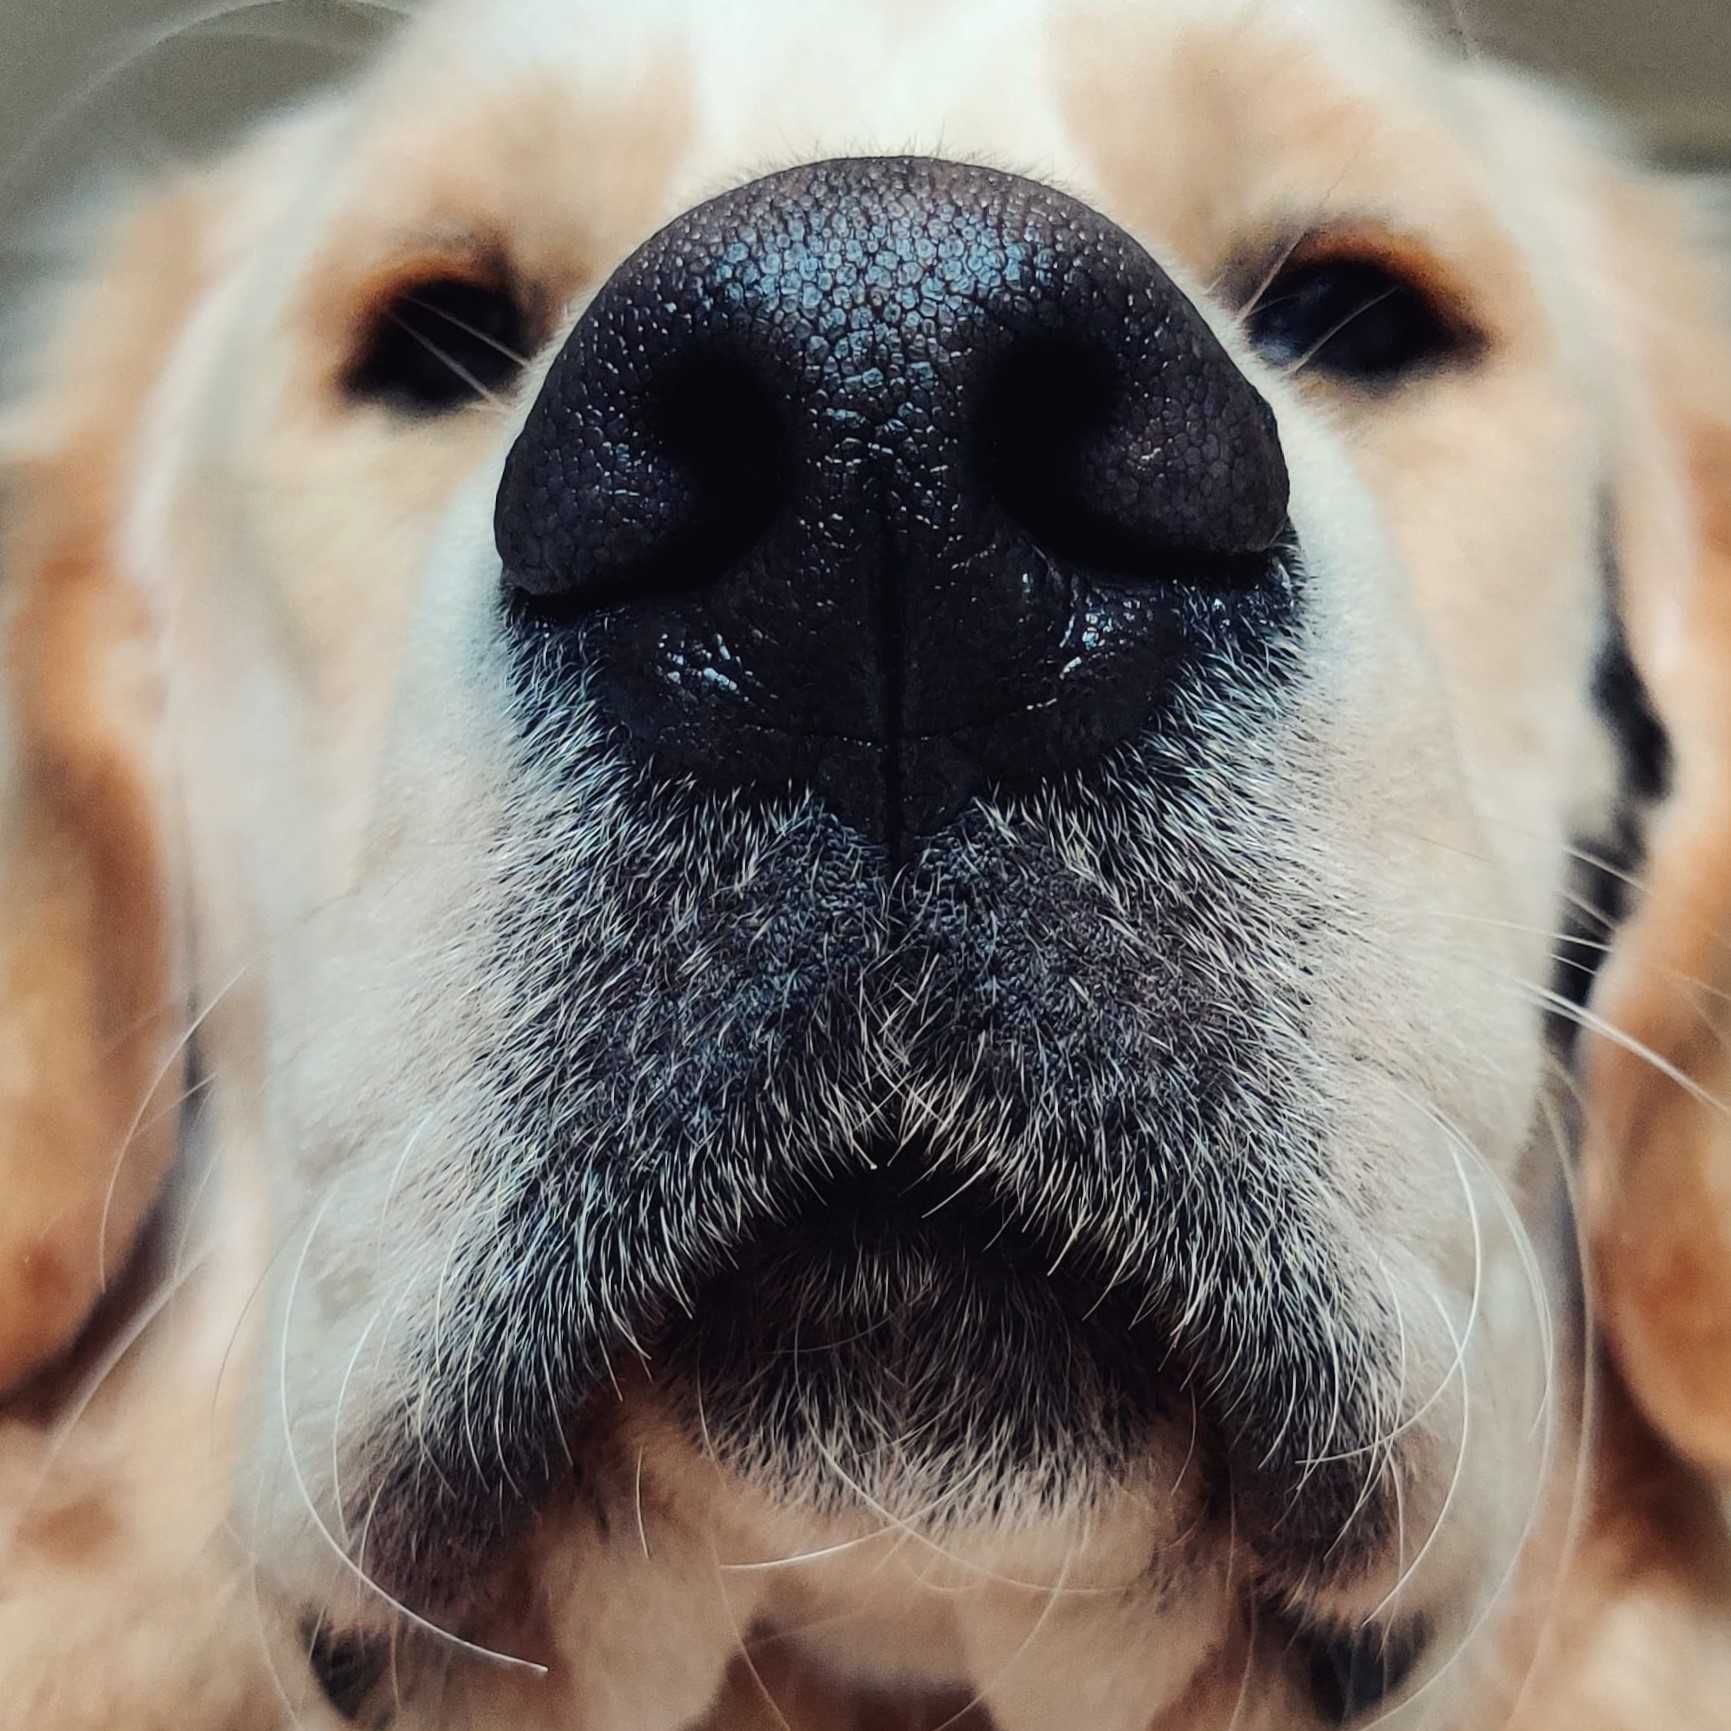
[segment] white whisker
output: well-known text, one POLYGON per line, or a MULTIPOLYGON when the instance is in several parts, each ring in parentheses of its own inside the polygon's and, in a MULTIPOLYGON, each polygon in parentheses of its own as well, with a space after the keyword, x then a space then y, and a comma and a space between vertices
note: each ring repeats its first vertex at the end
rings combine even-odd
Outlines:
POLYGON ((293 1436, 288 1377, 288 1340, 292 1325, 295 1302, 313 1243, 340 1189, 340 1182, 331 1186, 304 1233, 301 1247, 285 1296, 283 1321, 278 1352, 277 1396, 282 1427, 283 1456, 310 1521, 341 1570, 368 1593, 388 1606, 403 1622, 455 1650, 494 1666, 539 1677, 547 1675, 547 1666, 473 1642, 423 1616, 386 1591, 344 1549, 322 1513, 302 1470, 293 1436))

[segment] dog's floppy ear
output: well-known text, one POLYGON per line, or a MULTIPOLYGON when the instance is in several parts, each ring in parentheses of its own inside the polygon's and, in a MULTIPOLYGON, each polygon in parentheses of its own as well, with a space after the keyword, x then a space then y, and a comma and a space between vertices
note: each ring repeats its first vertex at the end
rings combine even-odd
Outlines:
POLYGON ((1585 1039, 1585 1218, 1600 1325, 1624 1376, 1649 1417, 1685 1455, 1716 1475, 1731 1476, 1731 298, 1702 196, 1682 186, 1639 177, 1598 156, 1586 174, 1608 340, 1624 374, 1613 414, 1615 572, 1630 650, 1668 741, 1669 785, 1649 824, 1645 862, 1637 866, 1632 912, 1598 984, 1590 1011, 1603 1025, 1585 1039))
POLYGON ((6 420, 0 452, 0 1325, 0 1392, 64 1351, 129 1253, 174 1156, 184 1005, 162 751, 161 600, 128 564, 128 518, 150 402, 206 270, 207 217, 215 182, 193 177, 145 195, 116 222, 90 270, 67 296, 6 420))

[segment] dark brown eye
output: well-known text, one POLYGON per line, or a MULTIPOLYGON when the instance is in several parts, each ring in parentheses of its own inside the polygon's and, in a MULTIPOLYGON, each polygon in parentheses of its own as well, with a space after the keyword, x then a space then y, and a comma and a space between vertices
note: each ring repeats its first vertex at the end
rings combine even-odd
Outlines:
POLYGON ((377 308, 344 377, 344 388, 353 399, 381 404, 401 414, 419 416, 445 415, 492 398, 511 385, 524 367, 530 339, 528 318, 516 297, 506 288, 475 280, 447 276, 404 284, 377 308))
POLYGON ((1280 270, 1246 316, 1247 331, 1258 351, 1274 365, 1321 372, 1354 383, 1386 387, 1413 374, 1470 355, 1480 341, 1461 319, 1418 283, 1383 262, 1354 256, 1292 261, 1280 270))

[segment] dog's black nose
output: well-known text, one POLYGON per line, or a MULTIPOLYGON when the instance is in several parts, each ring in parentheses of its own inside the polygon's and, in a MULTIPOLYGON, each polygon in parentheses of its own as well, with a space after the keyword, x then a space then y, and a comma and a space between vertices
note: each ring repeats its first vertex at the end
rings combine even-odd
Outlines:
POLYGON ((1277 630, 1286 589, 1287 476, 1271 413, 1184 296, 1134 240, 1088 208, 1039 184, 974 167, 908 157, 833 161, 762 179, 688 213, 649 242, 604 285, 556 359, 505 470, 495 524, 512 609, 574 650, 599 710, 662 767, 723 785, 813 789, 844 821, 890 845, 938 830, 971 799, 1096 763, 1172 703, 1200 664, 1277 630))

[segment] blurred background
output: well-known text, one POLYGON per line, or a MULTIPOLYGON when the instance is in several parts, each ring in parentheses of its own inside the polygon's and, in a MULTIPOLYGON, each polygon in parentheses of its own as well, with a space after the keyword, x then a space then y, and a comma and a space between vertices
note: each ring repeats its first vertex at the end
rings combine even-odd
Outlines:
MULTIPOLYGON (((98 164, 147 166, 152 158, 191 151, 247 114, 339 71, 396 22, 415 0, 0 0, 0 297, 39 239, 27 214, 98 164)), ((1731 169, 1731 0, 1428 0, 1450 31, 1474 44, 1584 85, 1622 114, 1657 150, 1683 167, 1731 169)))

